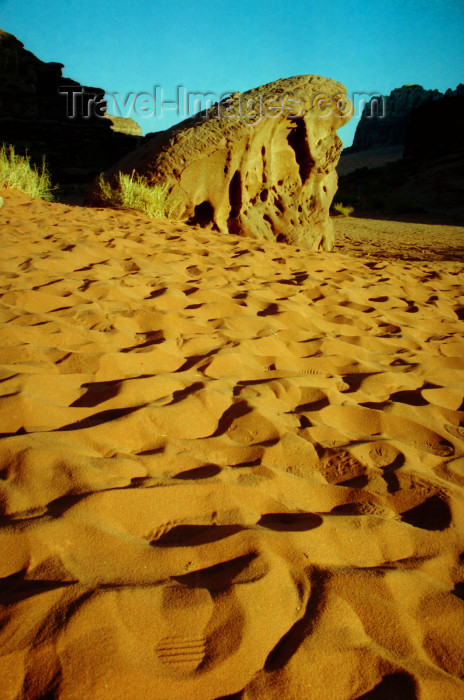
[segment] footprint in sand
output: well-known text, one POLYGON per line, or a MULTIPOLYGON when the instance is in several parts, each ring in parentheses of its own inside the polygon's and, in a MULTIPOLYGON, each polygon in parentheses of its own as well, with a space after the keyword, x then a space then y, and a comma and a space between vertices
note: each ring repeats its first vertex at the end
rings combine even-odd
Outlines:
POLYGON ((358 481, 366 475, 367 469, 356 457, 346 450, 340 450, 328 449, 320 460, 319 469, 329 484, 350 485, 353 480, 358 479, 358 481))
POLYGON ((214 611, 214 603, 209 591, 201 588, 189 588, 174 584, 164 586, 154 590, 122 591, 118 597, 118 610, 131 636, 140 644, 152 649, 151 660, 160 675, 168 674, 173 676, 193 674, 205 660, 207 639, 205 633, 214 611))
MULTIPOLYGON (((127 683, 137 682, 139 696, 161 700, 177 698, 217 697, 241 690, 263 666, 269 654, 282 638, 304 613, 309 591, 307 580, 303 578, 297 585, 287 563, 277 554, 256 550, 202 569, 198 563, 202 556, 193 551, 185 566, 186 574, 172 575, 165 581, 153 586, 113 587, 95 594, 76 614, 60 640, 60 648, 71 649, 78 630, 91 627, 105 606, 105 632, 104 643, 95 638, 93 644, 79 650, 81 667, 97 667, 101 670, 93 678, 89 693, 95 698, 106 688, 115 660, 125 668, 127 683), (116 655, 108 661, 108 648, 118 649, 116 655), (125 641, 123 647, 119 642, 122 637, 125 641)), ((64 674, 71 672, 74 660, 64 656, 64 674)))
POLYGON ((210 509, 222 503, 224 489, 219 485, 210 484, 191 493, 182 485, 169 488, 117 489, 85 497, 61 515, 62 533, 72 529, 74 541, 86 536, 87 548, 78 548, 53 540, 73 581, 78 579, 83 592, 90 586, 92 592, 81 605, 68 611, 68 624, 60 634, 59 644, 64 676, 73 677, 78 670, 75 666, 77 656, 81 667, 99 669, 98 673, 90 672, 83 686, 83 697, 107 697, 115 662, 125 669, 127 683, 136 682, 138 696, 166 700, 177 698, 217 697, 241 690, 264 665, 267 658, 279 641, 304 614, 310 591, 310 583, 306 574, 293 566, 291 552, 277 552, 272 548, 277 531, 305 531, 320 523, 321 519, 305 514, 262 515, 257 529, 236 502, 230 511, 210 509), (104 620, 104 634, 95 636, 92 645, 81 644, 79 634, 82 629, 94 629, 95 620, 104 620), (180 521, 175 517, 181 503, 189 518, 180 521))

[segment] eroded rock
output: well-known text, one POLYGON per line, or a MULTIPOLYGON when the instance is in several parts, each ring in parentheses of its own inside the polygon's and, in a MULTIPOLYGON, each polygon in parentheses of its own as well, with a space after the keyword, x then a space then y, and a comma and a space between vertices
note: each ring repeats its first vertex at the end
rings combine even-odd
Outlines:
MULTIPOLYGON (((344 85, 318 76, 308 75, 279 80, 242 94, 237 93, 200 114, 154 136, 137 150, 129 154, 104 174, 108 180, 114 180, 118 172, 139 174, 151 185, 168 182, 172 195, 179 201, 176 216, 202 226, 210 226, 219 231, 258 238, 293 243, 311 249, 333 249, 333 230, 329 215, 329 208, 337 187, 336 165, 343 145, 335 131, 350 119, 350 105, 346 98, 344 85)), ((101 204, 96 186, 89 193, 88 203, 101 204)))
POLYGON ((140 126, 136 121, 131 118, 126 117, 114 116, 106 113, 104 117, 111 122, 111 128, 113 132, 125 134, 140 137, 142 136, 142 130, 140 126))

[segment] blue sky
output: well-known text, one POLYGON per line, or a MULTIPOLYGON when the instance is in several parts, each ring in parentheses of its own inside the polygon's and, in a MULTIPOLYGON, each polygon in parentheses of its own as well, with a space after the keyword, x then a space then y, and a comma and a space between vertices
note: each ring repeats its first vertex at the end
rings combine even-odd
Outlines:
MULTIPOLYGON (((0 27, 13 34, 43 61, 56 61, 65 64, 63 74, 83 84, 104 88, 107 93, 153 93, 155 84, 161 87, 163 100, 175 100, 177 86, 182 85, 190 92, 223 94, 227 92, 242 91, 283 77, 312 73, 335 79, 347 87, 348 93, 388 93, 394 88, 413 82, 443 91, 464 81, 464 0, 173 0, 169 2, 154 0, 0 0, 0 27)), ((150 119, 136 117, 144 132, 163 130, 182 118, 173 111, 164 110, 164 114, 150 119)), ((338 132, 346 146, 352 143, 357 117, 338 132)))

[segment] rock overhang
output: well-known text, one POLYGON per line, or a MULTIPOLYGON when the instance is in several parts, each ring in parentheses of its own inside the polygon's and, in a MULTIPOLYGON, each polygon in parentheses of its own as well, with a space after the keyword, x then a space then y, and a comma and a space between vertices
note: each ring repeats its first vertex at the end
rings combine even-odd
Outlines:
MULTIPOLYGON (((140 174, 150 186, 167 182, 178 203, 177 216, 191 223, 229 233, 297 244, 313 250, 321 249, 330 250, 333 246, 333 230, 328 211, 338 183, 335 168, 343 145, 335 132, 351 118, 351 104, 341 83, 314 75, 305 75, 278 80, 242 93, 234 93, 206 110, 165 131, 157 133, 141 147, 127 156, 105 173, 106 179, 115 178, 118 172, 140 174)), ((94 187, 90 193, 90 200, 98 204, 98 196, 94 187)))

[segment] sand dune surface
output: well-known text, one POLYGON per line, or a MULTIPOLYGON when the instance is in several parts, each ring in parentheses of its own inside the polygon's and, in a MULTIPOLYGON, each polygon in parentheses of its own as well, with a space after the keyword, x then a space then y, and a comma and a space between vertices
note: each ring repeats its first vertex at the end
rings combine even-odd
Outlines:
POLYGON ((419 698, 429 700, 459 700, 464 695, 464 275, 457 251, 463 240, 446 246, 440 230, 441 253, 434 256, 429 238, 412 257, 410 240, 392 233, 386 244, 351 220, 334 253, 311 253, 281 244, 255 241, 169 222, 151 221, 135 213, 43 203, 6 189, 1 211, 0 384, 0 584, 1 588, 0 699, 147 700, 419 698))

